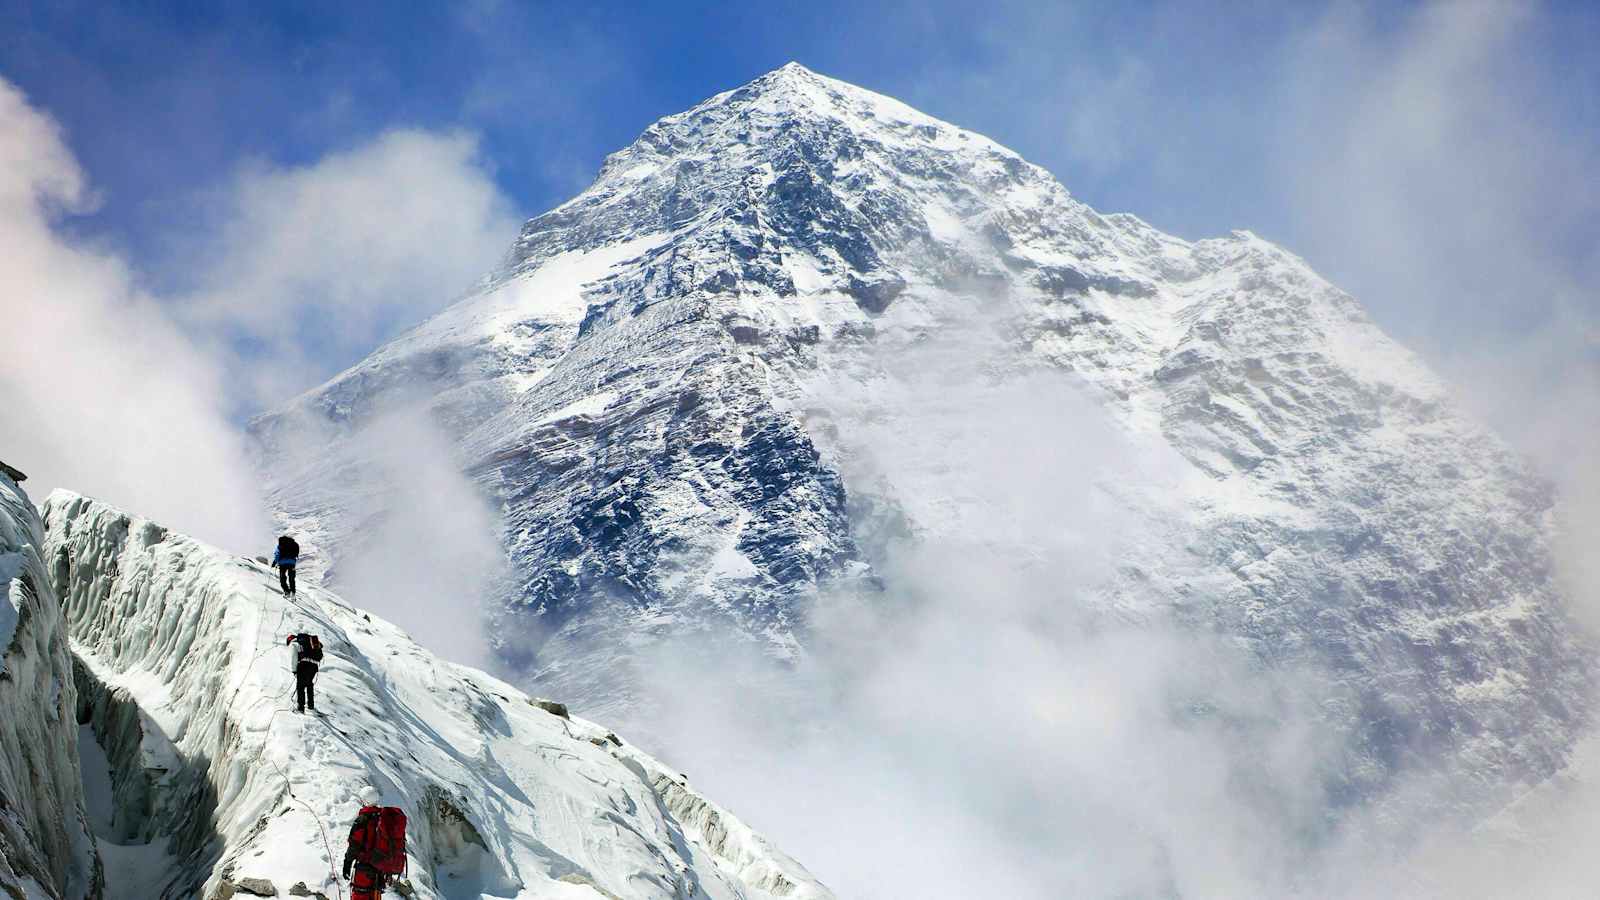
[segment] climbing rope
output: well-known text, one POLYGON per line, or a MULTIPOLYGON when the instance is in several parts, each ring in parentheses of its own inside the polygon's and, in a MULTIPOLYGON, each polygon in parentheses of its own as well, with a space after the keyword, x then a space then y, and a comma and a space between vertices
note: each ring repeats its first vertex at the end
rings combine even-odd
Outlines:
MULTIPOLYGON (((284 782, 284 789, 289 799, 302 808, 311 816, 318 826, 324 846, 325 854, 330 866, 329 876, 335 887, 339 900, 343 900, 341 876, 334 867, 332 851, 325 824, 321 818, 311 806, 296 796, 285 771, 267 755, 264 746, 260 758, 269 764, 284 782)), ((268 727, 269 734, 273 721, 279 712, 288 712, 290 709, 276 709, 269 718, 268 727)))
MULTIPOLYGON (((258 756, 275 770, 284 784, 284 790, 289 799, 306 811, 318 825, 330 869, 329 876, 334 885, 339 900, 343 900, 341 877, 334 867, 331 846, 324 822, 312 807, 294 794, 291 783, 284 771, 266 752, 267 741, 265 739, 258 756)), ((230 710, 259 659, 279 648, 275 646, 276 637, 268 645, 253 655, 227 706, 230 710)), ((299 605, 286 596, 282 614, 274 628, 274 635, 280 633, 291 609, 299 605)), ((265 622, 266 604, 258 600, 258 608, 263 615, 258 617, 257 646, 261 644, 261 622, 265 622)), ((279 713, 292 711, 288 708, 276 709, 269 716, 266 729, 268 736, 279 713)))
MULTIPOLYGON (((286 772, 267 753, 265 739, 258 757, 268 763, 282 780, 287 797, 311 816, 318 826, 330 867, 329 876, 334 885, 339 900, 344 900, 343 896, 341 876, 334 867, 332 850, 325 823, 311 806, 295 794, 286 772)), ((256 662, 269 653, 280 649, 276 644, 276 634, 281 633, 291 609, 304 610, 295 600, 285 596, 286 601, 279 619, 274 628, 274 637, 267 645, 252 656, 228 704, 230 710, 251 673, 256 662)), ((339 738, 351 752, 360 755, 350 737, 323 717, 317 716, 314 720, 320 722, 339 738)), ((266 725, 266 733, 269 734, 279 714, 295 711, 295 707, 273 708, 266 725)), ((259 619, 256 639, 257 645, 261 645, 261 623, 267 618, 263 614, 259 619)), ((264 614, 266 610, 265 602, 257 600, 259 609, 264 614)), ((294 697, 295 688, 291 687, 290 697, 294 697)), ((268 591, 272 589, 269 581, 268 591)))

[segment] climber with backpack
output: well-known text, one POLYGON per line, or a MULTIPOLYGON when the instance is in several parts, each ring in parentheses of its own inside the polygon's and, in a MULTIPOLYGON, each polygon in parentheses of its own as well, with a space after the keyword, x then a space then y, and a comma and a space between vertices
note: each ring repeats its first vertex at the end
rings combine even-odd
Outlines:
POLYGON ((406 843, 406 816, 399 807, 381 805, 381 796, 377 789, 369 786, 360 795, 361 808, 351 827, 343 867, 343 875, 352 884, 351 900, 377 900, 392 880, 403 874, 407 866, 406 843))
POLYGON ((289 634, 286 641, 291 647, 291 668, 296 678, 296 697, 298 712, 303 714, 308 707, 315 713, 314 681, 323 657, 323 648, 318 636, 305 633, 289 634))
POLYGON ((300 550, 298 543, 288 535, 279 536, 272 564, 278 568, 283 596, 292 596, 296 593, 295 576, 296 565, 300 550))

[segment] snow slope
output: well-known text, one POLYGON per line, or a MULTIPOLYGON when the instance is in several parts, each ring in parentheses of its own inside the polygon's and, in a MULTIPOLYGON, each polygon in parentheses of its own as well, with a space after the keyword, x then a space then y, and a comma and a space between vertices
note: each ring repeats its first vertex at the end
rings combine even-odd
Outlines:
MULTIPOLYGON (((269 880, 280 895, 301 884, 316 896, 345 896, 336 876, 359 791, 372 785, 409 814, 409 884, 419 898, 823 898, 832 896, 794 861, 686 785, 684 778, 593 723, 568 716, 483 673, 437 660, 397 629, 314 587, 284 599, 267 569, 82 496, 57 491, 45 505, 48 551, 79 660, 79 700, 111 776, 96 792, 105 827, 116 836, 108 861, 153 845, 170 850, 164 871, 138 873, 160 886, 160 897, 224 897, 257 879, 269 880), (303 630, 320 634, 328 653, 316 685, 320 716, 295 713, 285 635, 303 630)), ((108 896, 133 897, 122 882, 108 896)))
POLYGON ((0 893, 21 900, 76 900, 100 897, 102 877, 78 772, 76 697, 67 631, 48 571, 42 520, 23 490, 0 470, 0 645, 5 648, 0 660, 0 893))
MULTIPOLYGON (((631 650, 666 636, 732 632, 784 659, 803 653, 808 599, 831 587, 872 584, 885 536, 959 535, 975 527, 938 452, 886 474, 872 464, 869 435, 917 428, 895 401, 928 389, 913 363, 929 344, 951 346, 953 370, 1015 384, 1040 371, 1071 374, 1142 448, 1178 458, 1174 520, 1157 520, 1096 600, 1122 620, 1169 614, 1244 642, 1265 665, 1326 669, 1348 699, 1325 710, 1331 727, 1350 737, 1348 781, 1332 789, 1352 802, 1381 793, 1400 771, 1441 766, 1496 797, 1557 770, 1588 713, 1592 667, 1550 575, 1550 493, 1500 441, 1455 408, 1444 385, 1305 262, 1247 231, 1195 243, 1164 234, 1129 214, 1101 215, 1012 151, 897 102, 791 64, 650 126, 577 197, 526 223, 505 264, 477 293, 254 425, 278 517, 338 568, 394 494, 367 482, 363 430, 383 408, 425 409, 451 438, 455 464, 504 512, 502 539, 516 582, 497 600, 493 631, 503 658, 536 682, 616 716, 638 714, 651 674, 631 650)), ((1108 485, 1135 510, 1157 485, 1108 485)), ((1097 477, 1040 466, 1040 479, 1097 477)))

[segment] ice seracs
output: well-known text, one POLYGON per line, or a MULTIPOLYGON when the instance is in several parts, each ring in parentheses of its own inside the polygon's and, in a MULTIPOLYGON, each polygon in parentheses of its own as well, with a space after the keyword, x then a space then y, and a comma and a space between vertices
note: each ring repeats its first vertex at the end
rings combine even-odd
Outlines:
POLYGON ((14 478, 21 473, 0 463, 0 815, 0 894, 25 900, 92 900, 100 896, 103 876, 79 778, 77 701, 67 627, 54 591, 41 516, 14 478))
MULTIPOLYGON (((282 596, 269 569, 88 498, 57 491, 46 504, 47 550, 77 656, 80 704, 109 771, 107 826, 118 849, 155 845, 161 853, 139 857, 147 897, 226 897, 252 879, 284 895, 298 884, 313 895, 340 896, 337 872, 359 792, 371 785, 410 816, 408 889, 418 898, 704 898, 710 900, 831 897, 803 868, 729 813, 697 794, 681 776, 616 735, 480 672, 437 659, 394 626, 346 604, 331 592, 303 585, 294 599, 282 596), (319 634, 327 651, 318 683, 318 716, 295 713, 284 636, 301 631, 319 634)), ((128 898, 128 870, 106 896, 128 898)))

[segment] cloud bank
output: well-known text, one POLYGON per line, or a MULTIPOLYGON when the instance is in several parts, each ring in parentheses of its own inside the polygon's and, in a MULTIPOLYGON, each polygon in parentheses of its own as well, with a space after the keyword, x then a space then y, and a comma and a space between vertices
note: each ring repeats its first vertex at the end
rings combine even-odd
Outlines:
MULTIPOLYGON (((28 473, 35 497, 61 486, 104 499, 249 556, 266 551, 272 532, 241 428, 241 416, 306 389, 467 288, 490 267, 517 227, 469 136, 400 129, 296 168, 254 163, 195 203, 196 215, 168 236, 175 255, 161 265, 187 268, 177 287, 157 293, 134 262, 71 236, 72 217, 94 213, 96 197, 58 126, 10 85, 0 80, 0 247, 0 306, 11 338, 0 360, 0 457, 28 473)), ((406 582, 440 589, 439 578, 493 569, 480 559, 485 547, 498 545, 498 524, 460 483, 431 485, 426 500, 462 508, 446 556, 463 558, 465 570, 418 553, 406 582)), ((425 424, 408 423, 403 438, 384 432, 407 450, 406 468, 456 473, 445 441, 431 439, 425 424)), ((402 594, 376 587, 359 598, 382 613, 402 594)), ((392 584, 393 565, 367 571, 375 586, 392 584)))
POLYGON ((347 601, 380 613, 406 630, 425 648, 455 662, 494 670, 482 614, 487 597, 504 595, 507 561, 501 542, 501 512, 462 471, 454 439, 431 417, 428 399, 419 392, 384 398, 381 408, 364 416, 352 434, 311 409, 291 408, 262 441, 274 469, 278 508, 302 509, 293 492, 307 480, 349 499, 334 504, 359 521, 335 549, 325 544, 327 519, 279 521, 283 530, 295 536, 303 548, 302 578, 327 578, 347 601), (325 452, 331 443, 341 448, 335 457, 325 452))
POLYGON ((519 223, 488 173, 474 136, 403 129, 388 131, 353 149, 331 153, 309 166, 293 167, 251 163, 201 205, 200 217, 208 229, 179 242, 183 257, 197 262, 189 293, 177 306, 188 326, 202 334, 228 339, 236 373, 250 379, 252 409, 273 406, 328 375, 331 361, 355 362, 384 340, 459 296, 492 268, 515 234, 519 223))
POLYGON ((657 679, 629 725, 698 783, 807 864, 842 897, 970 898, 1143 897, 1316 898, 1556 896, 1595 875, 1588 848, 1600 830, 1600 740, 1579 752, 1570 777, 1545 785, 1487 823, 1441 800, 1450 790, 1426 770, 1407 774, 1371 804, 1353 805, 1338 793, 1353 756, 1352 736, 1323 712, 1350 701, 1330 672, 1264 664, 1240 643, 1175 618, 1161 602, 1147 603, 1140 587, 1166 579, 1203 605, 1207 581, 1188 566, 1180 503, 1192 471, 1162 450, 1141 450, 1063 373, 1007 371, 961 328, 885 361, 885 378, 860 380, 844 372, 825 389, 837 406, 828 423, 858 516, 855 523, 883 586, 837 589, 809 610, 807 654, 792 666, 775 664, 736 642, 718 645, 705 634, 657 648, 645 667, 657 679))
POLYGON ((94 196, 55 124, 8 84, 0 80, 0 247, 0 302, 9 341, 0 359, 0 434, 6 459, 29 474, 36 501, 50 488, 67 487, 102 498, 221 543, 239 547, 260 546, 267 530, 253 474, 244 462, 240 435, 227 420, 221 390, 225 372, 216 360, 198 351, 157 299, 140 289, 137 276, 122 258, 65 237, 61 220, 94 209, 94 196))
POLYGON ((777 666, 736 645, 707 652, 702 634, 689 645, 661 647, 649 663, 658 693, 639 704, 639 724, 701 785, 803 860, 842 897, 1015 898, 1154 896, 1280 896, 1295 884, 1304 835, 1317 829, 1328 804, 1322 788, 1338 741, 1320 732, 1315 711, 1327 688, 1314 672, 1263 671, 1242 648, 1171 620, 1120 574, 1134 563, 1156 578, 1183 576, 1148 568, 1154 558, 1183 558, 1167 500, 1188 469, 1165 451, 1141 449, 1064 373, 997 370, 980 322, 884 358, 881 378, 840 372, 826 387, 839 462, 860 515, 857 523, 883 587, 841 588, 809 610, 807 655, 792 668, 777 666))

